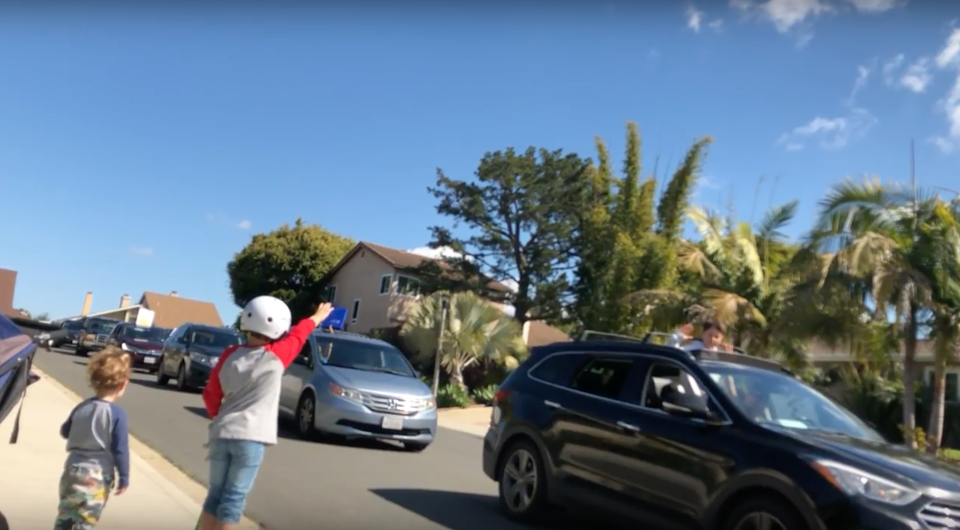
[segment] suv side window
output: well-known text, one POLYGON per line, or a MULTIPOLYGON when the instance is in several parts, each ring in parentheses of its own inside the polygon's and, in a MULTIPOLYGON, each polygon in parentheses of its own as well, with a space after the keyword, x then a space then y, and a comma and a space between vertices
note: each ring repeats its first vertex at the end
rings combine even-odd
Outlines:
POLYGON ((646 408, 664 411, 662 398, 665 394, 671 392, 681 394, 687 399, 697 402, 702 406, 707 406, 711 411, 716 409, 710 402, 709 395, 686 369, 677 364, 665 362, 655 362, 650 365, 644 386, 644 392, 642 405, 646 408))
POLYGON ((568 354, 560 353, 549 356, 533 368, 529 373, 530 377, 544 382, 565 387, 569 386, 574 374, 578 368, 582 366, 585 361, 585 355, 581 354, 568 354))
POLYGON ((570 388, 592 395, 609 399, 618 399, 630 373, 633 367, 633 360, 628 358, 598 358, 592 359, 579 370, 573 379, 570 388))

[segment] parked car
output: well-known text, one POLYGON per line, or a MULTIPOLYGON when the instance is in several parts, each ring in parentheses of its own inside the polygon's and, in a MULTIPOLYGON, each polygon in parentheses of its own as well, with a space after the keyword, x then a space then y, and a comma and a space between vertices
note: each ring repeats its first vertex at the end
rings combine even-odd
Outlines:
POLYGON ((71 345, 75 345, 83 322, 79 320, 67 320, 59 323, 60 328, 43 334, 41 338, 42 345, 49 349, 71 345))
POLYGON ((244 338, 236 331, 228 328, 188 323, 180 326, 171 332, 163 344, 157 371, 157 385, 166 386, 171 378, 175 378, 177 390, 185 391, 202 388, 206 383, 213 368, 224 350, 228 347, 241 344, 244 338))
POLYGON ((772 361, 733 353, 693 352, 645 343, 599 341, 564 343, 537 348, 504 382, 496 394, 490 428, 483 441, 483 471, 498 484, 501 511, 510 519, 533 523, 556 505, 575 505, 639 522, 643 528, 722 530, 872 530, 943 529, 960 527, 960 467, 888 442, 861 420, 772 361))
POLYGON ((120 323, 114 327, 107 340, 107 345, 114 345, 129 353, 133 361, 133 368, 146 370, 151 373, 155 373, 159 365, 159 360, 163 347, 163 343, 172 330, 154 327, 140 327, 133 323, 120 323))
POLYGON ((433 441, 437 428, 436 404, 430 390, 420 379, 415 369, 398 349, 388 343, 357 334, 323 330, 318 330, 313 333, 297 358, 283 376, 280 403, 280 416, 286 418, 295 418, 300 435, 306 438, 316 435, 330 435, 348 438, 387 439, 402 442, 408 451, 423 451, 433 441))
POLYGON ((101 350, 105 347, 107 339, 114 326, 120 323, 119 320, 96 317, 88 317, 83 320, 77 338, 77 343, 75 353, 81 356, 86 356, 90 354, 101 350))

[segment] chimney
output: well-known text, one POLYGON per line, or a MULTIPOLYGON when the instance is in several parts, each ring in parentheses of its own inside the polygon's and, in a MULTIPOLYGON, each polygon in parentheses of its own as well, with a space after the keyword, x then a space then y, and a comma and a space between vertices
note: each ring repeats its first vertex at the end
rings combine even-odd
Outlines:
POLYGON ((126 308, 130 306, 130 302, 131 302, 130 298, 128 294, 123 294, 120 300, 119 308, 126 308))
POLYGON ((179 295, 177 291, 172 291, 169 295, 169 296, 174 297, 179 297, 179 295))
POLYGON ((89 314, 92 301, 92 292, 87 292, 85 298, 82 311, 80 316, 85 316, 89 314))

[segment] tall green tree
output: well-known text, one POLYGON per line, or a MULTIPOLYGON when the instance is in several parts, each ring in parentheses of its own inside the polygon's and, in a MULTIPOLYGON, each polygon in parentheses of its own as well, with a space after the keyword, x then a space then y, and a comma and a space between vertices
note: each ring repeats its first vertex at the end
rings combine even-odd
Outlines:
POLYGON ((518 287, 512 298, 517 320, 522 323, 531 319, 555 321, 561 318, 565 295, 569 289, 565 273, 573 268, 577 214, 582 202, 583 184, 589 165, 577 155, 530 147, 523 154, 511 149, 484 154, 472 181, 451 179, 438 168, 436 185, 427 189, 438 200, 437 213, 451 219, 454 226, 464 228, 463 235, 443 226, 433 226, 431 247, 449 246, 464 257, 449 262, 463 276, 483 274, 501 281, 510 280, 518 287))
MULTIPOLYGON (((572 319, 587 329, 601 330, 607 328, 604 308, 611 275, 611 251, 613 231, 611 225, 611 213, 614 195, 612 189, 613 180, 609 170, 608 160, 601 159, 601 164, 598 168, 591 163, 585 173, 585 191, 582 196, 582 204, 577 215, 577 226, 574 251, 577 259, 573 289, 573 303, 571 307, 572 319)), ((598 152, 605 153, 605 146, 600 138, 596 138, 598 152)))
POLYGON ((304 317, 311 313, 324 288, 321 280, 346 254, 356 244, 352 240, 330 232, 315 224, 307 225, 299 217, 293 226, 284 225, 268 233, 254 235, 251 240, 227 265, 230 287, 234 303, 241 307, 254 297, 262 295, 276 296, 288 304, 295 318, 304 317))

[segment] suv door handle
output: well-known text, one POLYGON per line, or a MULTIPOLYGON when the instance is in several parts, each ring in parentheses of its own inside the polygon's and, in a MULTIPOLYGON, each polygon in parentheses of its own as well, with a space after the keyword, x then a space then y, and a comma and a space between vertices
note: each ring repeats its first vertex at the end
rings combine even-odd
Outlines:
POLYGON ((562 409, 562 406, 558 403, 552 401, 546 400, 545 399, 544 404, 544 405, 550 408, 557 409, 562 409))
POLYGON ((617 426, 623 429, 635 433, 640 433, 640 428, 634 425, 627 423, 623 421, 618 421, 617 426))

